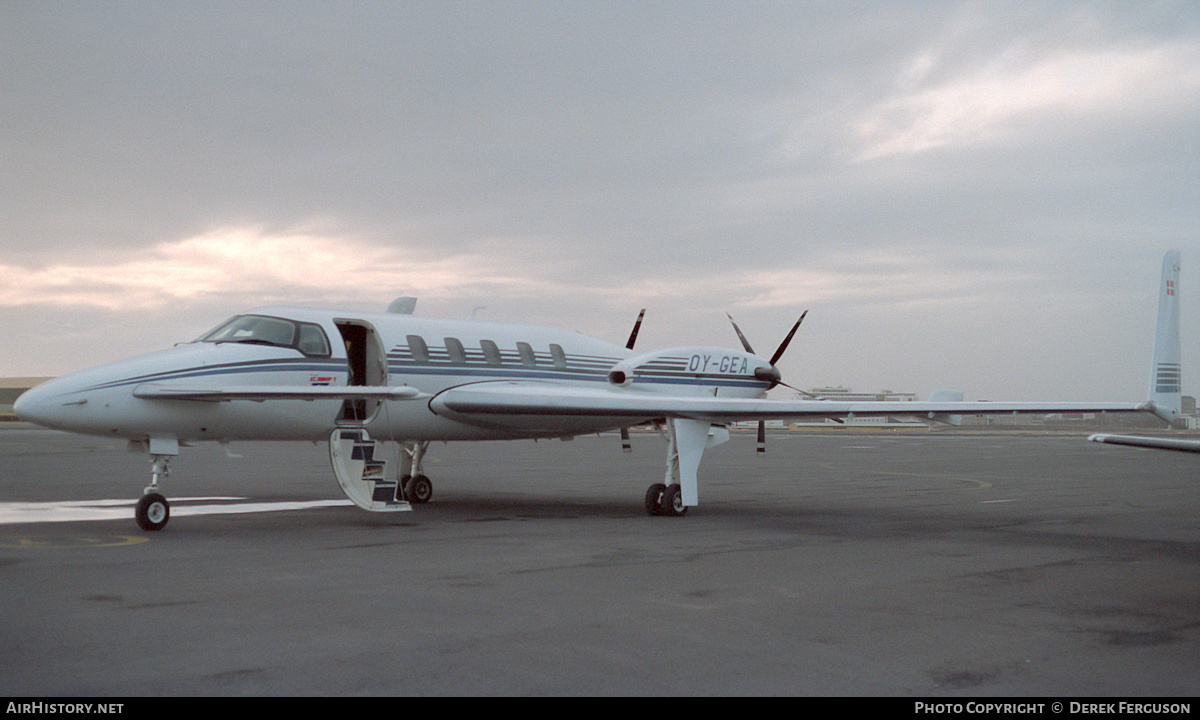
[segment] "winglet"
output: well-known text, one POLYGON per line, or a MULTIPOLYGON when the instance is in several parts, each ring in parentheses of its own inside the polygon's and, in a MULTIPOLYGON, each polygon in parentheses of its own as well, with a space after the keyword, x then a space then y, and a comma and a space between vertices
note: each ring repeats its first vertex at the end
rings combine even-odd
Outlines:
POLYGON ((1156 330, 1148 398, 1153 413, 1167 423, 1171 423, 1181 417, 1181 356, 1179 314, 1179 280, 1181 255, 1177 249, 1166 252, 1163 260, 1156 330))

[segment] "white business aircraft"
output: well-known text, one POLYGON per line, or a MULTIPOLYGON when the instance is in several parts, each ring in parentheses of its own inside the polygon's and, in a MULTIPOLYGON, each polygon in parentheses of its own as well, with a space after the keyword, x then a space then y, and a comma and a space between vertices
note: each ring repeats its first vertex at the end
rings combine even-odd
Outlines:
POLYGON ((927 402, 897 403, 767 399, 767 391, 783 383, 777 363, 797 329, 799 320, 770 359, 757 356, 734 324, 744 350, 715 347, 678 347, 643 353, 633 351, 641 317, 624 347, 574 333, 536 326, 423 318, 411 315, 414 299, 400 299, 384 313, 371 314, 286 307, 263 308, 234 317, 198 339, 163 351, 66 375, 30 389, 17 400, 14 410, 21 419, 72 432, 126 439, 150 454, 152 478, 134 512, 140 527, 159 530, 169 521, 169 503, 158 490, 179 447, 200 441, 271 440, 328 441, 334 474, 346 495, 358 506, 371 511, 406 510, 429 499, 433 488, 421 464, 430 441, 563 438, 648 424, 661 426, 668 442, 665 481, 651 485, 644 499, 649 514, 675 516, 698 504, 697 472, 704 450, 727 440, 730 423, 751 420, 767 420, 906 415, 953 423, 968 414, 1098 412, 1152 412, 1169 423, 1179 415, 1179 392, 1156 392, 1143 403, 1013 402, 963 402, 961 393, 938 392, 927 402), (385 442, 398 443, 397 462, 388 461, 385 442))

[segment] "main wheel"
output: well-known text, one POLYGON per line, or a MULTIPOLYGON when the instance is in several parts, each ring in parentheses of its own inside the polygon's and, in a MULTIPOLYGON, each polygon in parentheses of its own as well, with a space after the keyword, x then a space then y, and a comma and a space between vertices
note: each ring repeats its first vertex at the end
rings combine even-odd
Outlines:
POLYGON ((135 518, 140 528, 146 531, 159 531, 168 523, 170 513, 169 504, 163 496, 157 493, 147 493, 140 498, 135 509, 135 518))
POLYGON ((427 476, 421 475, 408 478, 404 481, 404 490, 405 498, 410 502, 418 504, 426 503, 431 499, 433 490, 431 481, 427 476))
POLYGON ((663 508, 662 503, 666 485, 661 483, 651 484, 646 493, 645 500, 645 507, 648 514, 652 516, 663 515, 663 508))
POLYGON ((688 509, 683 503, 681 486, 677 484, 673 484, 668 486, 663 494, 661 506, 661 514, 669 516, 682 516, 686 514, 688 509))

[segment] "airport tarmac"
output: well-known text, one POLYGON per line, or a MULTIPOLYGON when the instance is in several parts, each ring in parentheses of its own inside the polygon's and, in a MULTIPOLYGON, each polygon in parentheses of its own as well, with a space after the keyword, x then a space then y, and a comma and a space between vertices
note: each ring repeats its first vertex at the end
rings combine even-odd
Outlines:
POLYGON ((557 441, 434 445, 425 466, 435 484, 434 501, 405 514, 369 514, 343 503, 322 444, 248 443, 184 449, 164 487, 174 514, 163 532, 143 533, 133 524, 131 504, 149 479, 149 463, 116 441, 73 436, 11 422, 0 427, 0 648, 0 692, 10 696, 325 695, 548 695, 1195 696, 1200 690, 1200 455, 1094 444, 1080 434, 886 433, 772 433, 765 457, 755 455, 753 432, 707 452, 701 470, 700 505, 683 518, 651 518, 641 508, 645 487, 662 477, 664 443, 655 435, 635 434, 633 454, 622 454, 616 435, 557 441))

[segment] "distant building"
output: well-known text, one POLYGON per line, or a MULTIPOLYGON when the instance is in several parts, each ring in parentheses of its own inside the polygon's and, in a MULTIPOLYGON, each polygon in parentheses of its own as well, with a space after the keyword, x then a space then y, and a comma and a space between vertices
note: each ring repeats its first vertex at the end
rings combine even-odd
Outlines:
MULTIPOLYGON (((836 386, 832 387, 816 387, 809 390, 809 397, 814 396, 819 398, 852 402, 857 401, 890 401, 901 402, 914 401, 918 399, 916 393, 905 393, 888 390, 881 390, 877 392, 869 393, 856 392, 849 388, 836 386)), ((806 396, 798 394, 796 399, 802 399, 806 396)))
MULTIPOLYGON (((873 401, 905 403, 918 400, 916 393, 898 392, 891 390, 882 390, 875 392, 856 392, 852 389, 840 386, 813 387, 806 393, 797 393, 794 399, 821 399, 848 402, 873 401)), ((819 427, 871 427, 898 430, 905 429, 929 429, 927 424, 909 417, 862 417, 839 421, 825 418, 809 421, 791 423, 791 427, 797 429, 819 427)))

